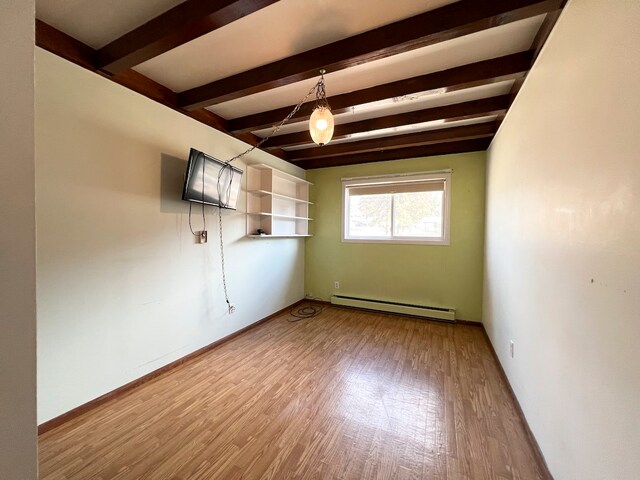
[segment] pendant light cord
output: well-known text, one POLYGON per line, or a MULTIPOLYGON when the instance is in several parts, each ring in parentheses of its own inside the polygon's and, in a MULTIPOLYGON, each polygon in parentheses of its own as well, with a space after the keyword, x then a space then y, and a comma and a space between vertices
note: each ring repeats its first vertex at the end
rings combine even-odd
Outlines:
MULTIPOLYGON (((226 278, 222 214, 222 208, 227 207, 229 204, 223 204, 223 193, 227 194, 227 200, 229 199, 231 191, 231 183, 233 176, 233 170, 230 164, 234 161, 239 159, 250 153, 260 147, 279 131, 295 115, 314 92, 318 95, 321 88, 324 97, 324 69, 321 73, 321 77, 316 83, 283 120, 273 128, 271 132, 254 145, 241 153, 224 162, 222 167, 219 172, 217 185, 219 202, 218 209, 219 238, 220 246, 221 272, 224 294, 229 313, 235 312, 235 307, 230 303, 226 278), (226 191, 222 183, 222 177, 227 169, 229 172, 229 182, 226 191)), ((191 204, 190 206, 189 217, 190 227, 191 229, 191 204)), ((203 204, 203 219, 204 217, 204 202, 203 204)), ((204 162, 203 164, 203 178, 204 176, 204 162)), ((203 199, 204 197, 204 186, 203 188, 203 199)))
POLYGON ((290 113, 277 125, 273 127, 272 131, 267 136, 262 138, 258 143, 250 148, 226 161, 225 164, 229 164, 235 160, 239 159, 256 149, 260 147, 274 135, 279 132, 282 127, 294 116, 313 93, 317 91, 321 84, 324 92, 324 87, 323 76, 309 91, 302 100, 300 100, 290 113))

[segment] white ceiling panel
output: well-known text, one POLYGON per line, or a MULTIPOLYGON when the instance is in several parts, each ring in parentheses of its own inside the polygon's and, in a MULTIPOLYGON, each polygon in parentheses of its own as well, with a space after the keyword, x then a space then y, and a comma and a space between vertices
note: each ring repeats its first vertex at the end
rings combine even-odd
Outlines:
POLYGON ((282 0, 276 3, 135 67, 137 71, 177 92, 185 90, 291 56, 295 54, 370 30, 456 1, 454 0, 299 0, 282 0))
MULTIPOLYGON (((531 44, 545 16, 538 16, 425 47, 325 75, 327 94, 329 101, 331 96, 458 66, 527 50, 531 44)), ((316 79, 309 79, 209 107, 211 111, 227 119, 232 119, 255 113, 296 104, 315 83, 316 79)))
MULTIPOLYGON (((355 133, 344 138, 331 140, 331 145, 386 137, 403 134, 415 133, 439 129, 485 123, 495 121, 496 116, 485 116, 476 118, 452 121, 448 122, 441 120, 434 121, 370 131, 355 133)), ((284 148, 287 151, 294 151, 317 146, 310 139, 309 144, 289 147, 284 148)))
POLYGON ((100 48, 164 12, 183 2, 185 0, 130 0, 126 1, 118 0, 36 0, 36 17, 48 24, 95 49, 100 48))
MULTIPOLYGON (((445 93, 441 92, 436 92, 423 96, 413 97, 406 97, 367 104, 356 107, 351 111, 335 115, 334 119, 336 125, 358 121, 389 115, 394 115, 408 112, 458 103, 507 94, 510 92, 514 81, 510 80, 482 86, 445 93)), ((278 133, 279 135, 308 130, 308 125, 306 121, 285 125, 278 133)), ((253 132, 262 138, 272 132, 272 127, 253 132)))

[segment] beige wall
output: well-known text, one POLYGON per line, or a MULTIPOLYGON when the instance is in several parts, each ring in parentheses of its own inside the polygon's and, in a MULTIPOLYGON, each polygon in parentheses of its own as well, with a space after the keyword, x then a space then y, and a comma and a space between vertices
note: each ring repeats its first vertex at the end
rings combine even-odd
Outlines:
POLYGON ((573 0, 569 3, 489 150, 488 172, 484 320, 491 339, 556 480, 639 479, 640 465, 640 180, 640 1, 573 0), (509 340, 516 342, 514 359, 509 353, 509 340))
MULTIPOLYGON (((36 50, 36 170, 37 178, 39 421, 44 422, 258 320, 303 297, 304 243, 299 239, 245 239, 245 196, 242 192, 238 212, 223 212, 227 275, 230 296, 238 311, 228 315, 221 285, 217 217, 212 207, 208 214, 209 244, 196 245, 188 227, 188 204, 180 200, 187 155, 192 146, 225 160, 248 147, 240 142, 46 52, 36 50)), ((247 157, 302 175, 302 170, 260 151, 247 157)), ((196 227, 202 223, 197 206, 193 220, 196 227)), ((243 162, 233 162, 244 170, 243 162)))
POLYGON ((36 400, 36 315, 34 141, 34 68, 33 64, 34 46, 34 2, 27 0, 11 0, 0 2, 0 249, 0 479, 31 480, 37 477, 36 400))
POLYGON ((310 295, 328 300, 335 293, 424 305, 456 308, 456 318, 481 322, 484 224, 485 171, 486 153, 480 152, 463 154, 411 159, 314 170, 309 171, 307 177, 314 185, 311 192, 314 204, 311 209, 313 237, 307 239, 305 269, 305 291, 310 295), (360 243, 346 243, 341 241, 342 201, 341 178, 439 170, 453 168, 451 187, 451 245, 427 245, 360 243), (334 289, 334 281, 340 281, 340 291, 334 289))

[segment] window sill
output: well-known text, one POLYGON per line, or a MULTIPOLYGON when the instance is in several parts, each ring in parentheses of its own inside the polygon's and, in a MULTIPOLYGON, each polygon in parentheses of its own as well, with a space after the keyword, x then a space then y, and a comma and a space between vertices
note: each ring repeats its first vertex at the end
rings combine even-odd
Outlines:
POLYGON ((423 238, 417 239, 397 238, 391 239, 356 238, 342 238, 342 243, 367 243, 390 244, 399 244, 422 245, 450 246, 450 241, 447 239, 425 239, 423 238))

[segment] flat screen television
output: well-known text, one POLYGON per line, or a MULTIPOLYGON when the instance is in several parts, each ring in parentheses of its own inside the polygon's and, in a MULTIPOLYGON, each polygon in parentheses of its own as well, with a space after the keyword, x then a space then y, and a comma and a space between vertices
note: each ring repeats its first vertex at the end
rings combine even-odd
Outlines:
POLYGON ((235 209, 239 196, 243 171, 202 152, 191 148, 185 178, 182 199, 186 201, 206 204, 224 208, 235 209))

